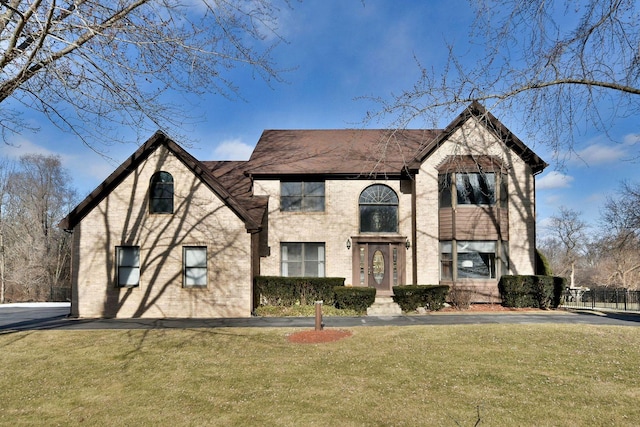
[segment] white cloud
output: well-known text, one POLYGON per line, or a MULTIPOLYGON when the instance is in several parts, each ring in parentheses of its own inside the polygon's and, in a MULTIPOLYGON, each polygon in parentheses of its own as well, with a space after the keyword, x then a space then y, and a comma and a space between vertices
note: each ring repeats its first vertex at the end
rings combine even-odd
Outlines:
POLYGON ((551 171, 537 180, 536 187, 537 190, 541 190, 561 188, 566 188, 570 187, 572 182, 573 182, 574 178, 568 175, 563 174, 557 171, 551 171))
POLYGON ((0 144, 0 154, 10 159, 18 159, 22 156, 30 154, 38 154, 46 156, 58 155, 62 158, 60 154, 38 145, 27 139, 20 137, 10 139, 9 144, 0 144))
POLYGON ((626 145, 631 146, 640 143, 640 134, 628 134, 623 137, 623 143, 626 145))
POLYGON ((214 160, 248 160, 253 150, 253 147, 243 142, 239 139, 232 139, 221 142, 214 150, 214 160))
POLYGON ((577 152, 577 158, 573 159, 576 161, 583 162, 590 166, 615 162, 629 155, 625 145, 620 145, 613 143, 607 144, 595 143, 577 152))

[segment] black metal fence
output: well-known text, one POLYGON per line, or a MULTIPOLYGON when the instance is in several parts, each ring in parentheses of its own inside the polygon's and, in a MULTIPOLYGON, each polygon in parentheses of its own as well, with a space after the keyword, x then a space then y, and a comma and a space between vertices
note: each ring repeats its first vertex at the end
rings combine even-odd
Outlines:
POLYGON ((640 311, 640 291, 633 291, 625 289, 595 289, 591 290, 567 289, 563 296, 563 306, 575 308, 588 308, 595 309, 599 308, 620 310, 625 311, 640 311))

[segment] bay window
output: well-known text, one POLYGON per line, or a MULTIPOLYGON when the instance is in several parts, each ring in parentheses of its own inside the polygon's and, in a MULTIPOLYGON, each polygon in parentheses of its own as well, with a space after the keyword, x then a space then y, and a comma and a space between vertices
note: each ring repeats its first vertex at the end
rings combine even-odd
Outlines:
POLYGON ((440 271, 441 280, 474 279, 495 279, 504 274, 508 274, 508 242, 488 241, 442 241, 440 244, 440 271))

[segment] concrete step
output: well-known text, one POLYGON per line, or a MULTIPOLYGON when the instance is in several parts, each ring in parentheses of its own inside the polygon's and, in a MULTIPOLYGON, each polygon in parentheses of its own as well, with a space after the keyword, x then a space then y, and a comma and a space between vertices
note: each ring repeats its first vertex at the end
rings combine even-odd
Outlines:
POLYGON ((399 305, 393 301, 392 296, 376 296, 375 300, 372 306, 367 309, 367 316, 398 316, 402 315, 402 311, 399 305))

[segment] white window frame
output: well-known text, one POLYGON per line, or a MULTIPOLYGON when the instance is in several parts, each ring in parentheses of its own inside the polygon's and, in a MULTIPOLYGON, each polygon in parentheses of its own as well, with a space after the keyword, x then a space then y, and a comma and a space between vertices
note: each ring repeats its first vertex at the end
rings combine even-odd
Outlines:
POLYGON ((117 272, 116 283, 116 287, 122 288, 137 287, 140 285, 140 246, 116 246, 116 268, 117 272))
POLYGON ((281 242, 281 275, 284 277, 325 277, 325 273, 326 251, 324 242, 281 242), (302 248, 301 253, 301 260, 289 260, 288 249, 293 245, 301 245, 302 248), (317 261, 317 275, 310 276, 306 270, 306 262, 317 261), (289 264, 300 263, 302 275, 290 276, 289 273, 289 264), (316 256, 317 260, 309 260, 310 256, 307 256, 308 251, 313 249, 317 250, 316 256))
POLYGON ((208 250, 206 246, 183 246, 183 286, 186 288, 206 288, 208 285, 208 250))

